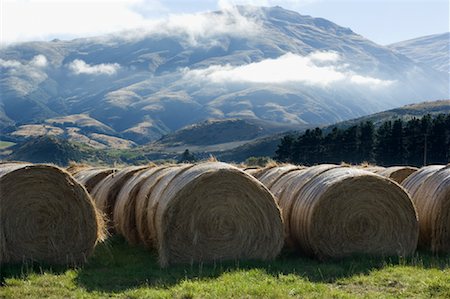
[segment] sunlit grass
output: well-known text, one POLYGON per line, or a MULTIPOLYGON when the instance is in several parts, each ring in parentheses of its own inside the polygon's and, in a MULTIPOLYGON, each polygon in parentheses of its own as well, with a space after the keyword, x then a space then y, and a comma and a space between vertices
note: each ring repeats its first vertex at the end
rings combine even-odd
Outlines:
POLYGON ((3 285, 0 289, 0 298, 39 298, 43 297, 58 298, 66 297, 91 298, 117 297, 122 298, 174 298, 267 297, 274 298, 295 297, 322 298, 337 297, 341 298, 354 297, 384 297, 426 298, 433 297, 450 298, 450 257, 435 257, 426 253, 420 253, 410 258, 384 258, 356 257, 343 260, 322 262, 285 252, 277 260, 270 262, 249 261, 245 262, 226 262, 207 264, 181 265, 162 269, 158 266, 156 254, 140 247, 131 247, 119 238, 114 238, 97 248, 94 255, 84 267, 75 269, 53 268, 36 265, 8 265, 2 267, 3 285))

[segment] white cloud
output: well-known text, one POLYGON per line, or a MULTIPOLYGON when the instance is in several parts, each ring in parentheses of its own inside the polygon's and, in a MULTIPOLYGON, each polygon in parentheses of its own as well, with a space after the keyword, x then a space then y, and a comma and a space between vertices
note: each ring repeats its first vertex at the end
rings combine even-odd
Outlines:
POLYGON ((32 67, 37 68, 41 68, 46 67, 48 63, 47 59, 44 55, 40 54, 35 56, 28 62, 23 62, 23 63, 17 60, 8 60, 0 59, 0 68, 4 68, 15 69, 24 67, 28 67, 28 68, 32 67))
POLYGON ((68 66, 70 70, 74 73, 78 75, 80 74, 101 75, 115 75, 120 68, 120 65, 116 63, 108 64, 102 64, 92 65, 88 64, 84 61, 79 59, 75 59, 77 60, 72 61, 68 66))
POLYGON ((0 68, 16 68, 22 66, 21 62, 20 62, 16 60, 8 60, 0 59, 0 68))
POLYGON ((267 59, 262 61, 239 66, 223 65, 214 65, 204 69, 184 70, 186 77, 199 80, 207 80, 214 83, 225 83, 229 82, 234 83, 244 82, 253 83, 269 83, 273 84, 300 83, 324 87, 334 83, 345 82, 360 85, 368 86, 372 88, 391 85, 393 81, 379 79, 354 73, 353 71, 349 70, 347 64, 341 62, 341 58, 337 53, 331 52, 316 52, 306 56, 301 56, 290 53, 281 56, 275 59, 267 59))
POLYGON ((37 67, 46 67, 48 63, 47 59, 44 55, 40 54, 41 55, 36 55, 31 61, 30 63, 34 66, 37 67))
POLYGON ((47 40, 55 38, 65 39, 79 37, 90 37, 109 33, 120 32, 130 30, 135 30, 124 34, 129 37, 152 33, 169 33, 184 36, 192 43, 197 43, 199 39, 211 37, 220 34, 247 35, 255 33, 258 26, 253 21, 240 15, 234 7, 229 6, 222 15, 216 15, 200 13, 184 14, 170 14, 170 10, 165 6, 161 0, 83 0, 79 1, 71 0, 23 0, 19 1, 7 0, 2 0, 3 8, 1 18, 1 40, 2 44, 28 40, 47 40))

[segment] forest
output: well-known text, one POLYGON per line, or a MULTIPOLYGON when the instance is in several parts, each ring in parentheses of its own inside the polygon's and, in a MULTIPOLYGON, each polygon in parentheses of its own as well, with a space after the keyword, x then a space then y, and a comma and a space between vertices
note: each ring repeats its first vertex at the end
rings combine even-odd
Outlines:
POLYGON ((306 130, 303 134, 296 135, 288 135, 283 137, 277 149, 275 157, 276 161, 307 165, 323 163, 339 163, 343 162, 353 164, 366 163, 372 163, 383 166, 402 165, 422 166, 432 164, 445 164, 450 162, 450 114, 440 114, 436 116, 426 115, 421 118, 413 118, 409 120, 398 119, 386 121, 376 125, 369 120, 347 128, 334 127, 326 129, 315 128, 306 130))

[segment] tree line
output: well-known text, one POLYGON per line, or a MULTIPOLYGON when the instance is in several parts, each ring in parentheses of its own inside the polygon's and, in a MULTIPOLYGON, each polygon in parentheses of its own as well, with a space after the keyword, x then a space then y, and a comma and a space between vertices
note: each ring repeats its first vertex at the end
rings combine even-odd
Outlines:
POLYGON ((298 164, 311 165, 323 163, 339 163, 344 162, 355 164, 366 162, 384 166, 399 165, 407 165, 420 166, 432 164, 445 164, 450 162, 450 114, 440 114, 436 116, 427 115, 420 118, 413 118, 407 121, 400 119, 386 121, 377 126, 370 121, 362 122, 356 125, 343 129, 335 127, 325 134, 321 128, 309 129, 297 136, 291 135, 283 137, 277 149, 275 159, 281 162, 288 162, 298 164))

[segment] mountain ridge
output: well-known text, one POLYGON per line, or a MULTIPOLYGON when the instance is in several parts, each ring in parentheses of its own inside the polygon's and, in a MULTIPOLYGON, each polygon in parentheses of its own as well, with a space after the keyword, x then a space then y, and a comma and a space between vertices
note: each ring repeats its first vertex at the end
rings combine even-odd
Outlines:
POLYGON ((120 138, 138 144, 145 144, 186 126, 209 119, 229 119, 238 118, 283 123, 289 125, 319 125, 357 117, 394 106, 427 98, 447 98, 446 78, 431 68, 417 64, 405 56, 396 53, 328 20, 303 15, 277 7, 267 8, 239 6, 229 10, 198 15, 200 28, 184 28, 178 20, 169 21, 157 31, 140 32, 132 31, 104 36, 67 41, 35 42, 14 45, 0 50, 0 86, 2 93, 0 104, 0 130, 14 132, 22 125, 43 125, 48 118, 68 118, 84 115, 100 123, 94 133, 73 123, 61 128, 68 134, 73 128, 92 141, 90 134, 106 134, 112 138, 120 138), (294 67, 297 72, 267 71, 271 64, 294 67), (282 81, 266 83, 267 77, 282 81))

